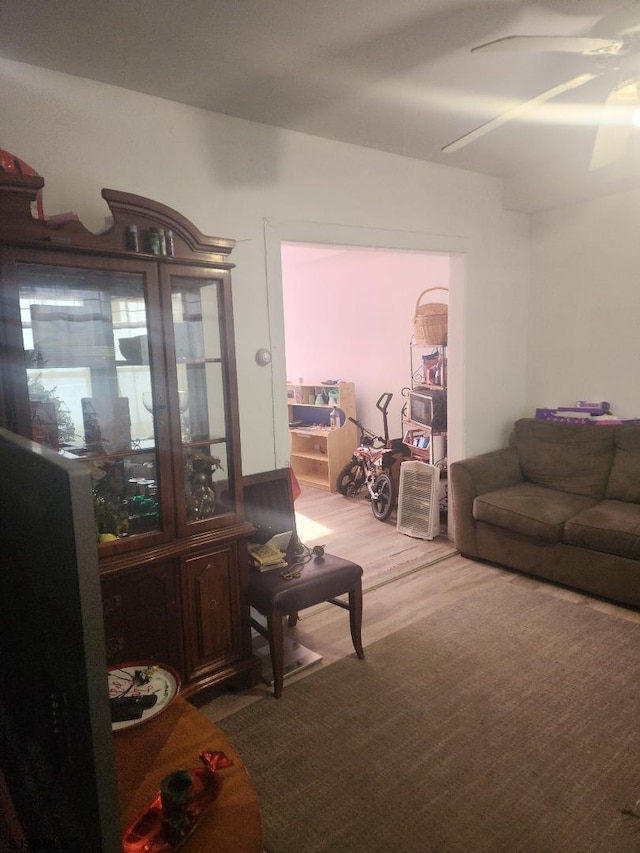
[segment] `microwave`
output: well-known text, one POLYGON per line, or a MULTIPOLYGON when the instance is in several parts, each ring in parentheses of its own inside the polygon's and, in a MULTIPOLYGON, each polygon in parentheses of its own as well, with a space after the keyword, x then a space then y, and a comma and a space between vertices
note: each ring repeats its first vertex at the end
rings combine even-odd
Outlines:
POLYGON ((445 431, 447 426, 446 391, 441 388, 415 387, 409 394, 409 416, 410 420, 428 427, 436 431, 445 431))

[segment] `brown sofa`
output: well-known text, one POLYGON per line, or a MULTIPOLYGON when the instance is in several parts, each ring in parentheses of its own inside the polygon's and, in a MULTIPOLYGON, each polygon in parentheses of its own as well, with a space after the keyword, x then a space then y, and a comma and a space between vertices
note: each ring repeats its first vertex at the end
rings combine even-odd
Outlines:
POLYGON ((463 555, 526 572, 625 604, 640 606, 640 425, 569 424, 522 418, 516 422, 509 447, 452 463, 449 469, 450 517, 455 545, 463 555))

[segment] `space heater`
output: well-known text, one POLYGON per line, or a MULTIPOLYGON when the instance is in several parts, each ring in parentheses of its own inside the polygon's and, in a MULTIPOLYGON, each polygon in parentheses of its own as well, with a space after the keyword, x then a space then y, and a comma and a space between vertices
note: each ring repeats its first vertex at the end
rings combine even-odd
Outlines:
POLYGON ((402 463, 400 469, 397 521, 397 531, 413 537, 430 540, 440 534, 440 468, 418 460, 410 460, 402 463))

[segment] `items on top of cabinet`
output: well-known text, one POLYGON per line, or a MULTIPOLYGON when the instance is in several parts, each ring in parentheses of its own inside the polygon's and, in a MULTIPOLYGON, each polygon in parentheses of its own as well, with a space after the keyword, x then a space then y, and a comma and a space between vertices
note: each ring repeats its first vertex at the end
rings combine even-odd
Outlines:
POLYGON ((48 244, 86 250, 103 254, 112 252, 129 254, 133 250, 128 247, 128 227, 135 225, 138 231, 140 255, 152 255, 142 237, 153 228, 171 231, 175 259, 182 260, 228 263, 228 257, 235 245, 234 239, 205 236, 192 223, 179 213, 166 205, 131 193, 105 188, 100 193, 111 211, 113 224, 98 235, 90 231, 75 217, 58 222, 56 216, 36 220, 31 214, 31 205, 46 184, 41 176, 0 173, 0 211, 3 215, 0 224, 0 238, 4 241, 15 241, 23 244, 34 243, 45 248, 48 244))

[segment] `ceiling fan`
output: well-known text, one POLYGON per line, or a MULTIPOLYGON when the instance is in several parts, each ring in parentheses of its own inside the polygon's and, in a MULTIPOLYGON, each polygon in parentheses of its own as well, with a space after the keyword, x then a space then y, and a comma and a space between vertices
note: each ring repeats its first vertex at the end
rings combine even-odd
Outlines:
POLYGON ((637 116, 640 123, 640 0, 636 0, 631 4, 604 16, 592 29, 588 36, 539 36, 511 35, 473 47, 472 53, 493 51, 538 53, 553 52, 580 54, 594 59, 594 70, 576 76, 522 103, 466 133, 444 146, 441 150, 448 153, 457 151, 500 126, 521 116, 525 113, 565 92, 575 89, 603 75, 615 72, 616 81, 604 104, 590 163, 590 169, 597 169, 614 162, 623 156, 637 116))

